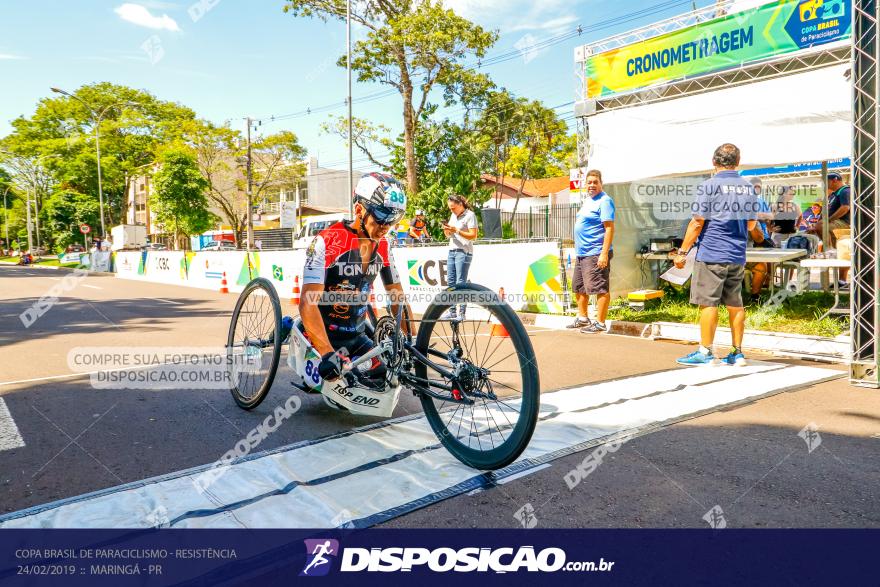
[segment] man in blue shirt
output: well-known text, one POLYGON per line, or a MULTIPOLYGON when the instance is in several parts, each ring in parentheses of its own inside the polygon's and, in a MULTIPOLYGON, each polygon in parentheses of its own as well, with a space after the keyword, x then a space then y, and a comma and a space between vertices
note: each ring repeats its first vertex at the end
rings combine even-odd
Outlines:
POLYGON ((603 191, 601 172, 597 170, 589 170, 586 177, 586 188, 589 195, 578 212, 574 224, 574 241, 576 253, 576 260, 573 274, 572 289, 576 297, 578 308, 578 315, 575 320, 568 328, 576 328, 585 333, 601 333, 607 330, 605 322, 610 301, 610 263, 613 256, 612 244, 614 233, 614 223, 615 207, 612 199, 603 191), (592 322, 588 317, 589 297, 592 293, 597 295, 597 322, 592 322))
POLYGON ((742 287, 748 234, 756 229, 756 219, 759 207, 751 184, 735 171, 740 161, 740 151, 734 144, 726 143, 715 149, 712 161, 716 174, 699 186, 690 223, 678 254, 674 260, 676 267, 683 267, 690 248, 696 244, 697 250, 691 281, 690 302, 700 306, 701 345, 697 350, 676 362, 686 365, 717 364, 712 348, 718 321, 718 304, 724 304, 729 311, 733 343, 733 348, 723 361, 731 365, 745 365, 745 358, 741 350, 745 324, 745 313, 742 300, 742 287))

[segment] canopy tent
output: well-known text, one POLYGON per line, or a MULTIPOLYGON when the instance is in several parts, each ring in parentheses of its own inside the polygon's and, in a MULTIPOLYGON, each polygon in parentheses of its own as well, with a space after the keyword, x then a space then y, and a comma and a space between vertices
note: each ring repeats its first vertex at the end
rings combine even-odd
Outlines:
POLYGON ((590 167, 602 170, 605 182, 623 182, 668 175, 706 172, 711 170, 711 156, 716 146, 730 141, 742 149, 742 166, 768 166, 794 162, 826 160, 849 156, 852 149, 851 104, 851 86, 846 74, 849 65, 836 65, 812 71, 646 105, 621 108, 595 114, 589 118, 590 146, 590 167))

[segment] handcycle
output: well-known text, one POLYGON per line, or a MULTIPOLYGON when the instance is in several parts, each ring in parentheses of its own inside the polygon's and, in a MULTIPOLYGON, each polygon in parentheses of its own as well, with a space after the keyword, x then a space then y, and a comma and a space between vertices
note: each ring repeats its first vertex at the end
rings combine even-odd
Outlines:
POLYGON ((288 337, 283 334, 281 308, 275 288, 266 278, 255 278, 245 288, 235 304, 226 344, 228 355, 248 357, 250 367, 240 368, 241 361, 230 360, 230 390, 237 405, 248 410, 256 408, 266 397, 274 381, 286 337, 289 346, 287 364, 293 370, 292 385, 303 393, 320 393, 327 405, 359 415, 390 417, 404 388, 419 398, 427 420, 442 445, 463 464, 482 470, 501 469, 515 460, 526 449, 538 420, 540 388, 537 362, 529 336, 514 310, 493 291, 469 282, 443 290, 433 300, 421 318, 415 339, 403 332, 402 323, 405 318, 411 327, 413 322, 401 303, 393 313, 389 304, 383 316, 368 305, 367 332, 376 347, 344 365, 342 378, 324 382, 317 371, 321 358, 308 341, 298 318, 294 320, 288 337), (384 385, 378 388, 363 385, 354 372, 375 357, 385 365, 384 385), (466 309, 465 315, 472 318, 459 321, 441 320, 441 315, 453 305, 466 309))

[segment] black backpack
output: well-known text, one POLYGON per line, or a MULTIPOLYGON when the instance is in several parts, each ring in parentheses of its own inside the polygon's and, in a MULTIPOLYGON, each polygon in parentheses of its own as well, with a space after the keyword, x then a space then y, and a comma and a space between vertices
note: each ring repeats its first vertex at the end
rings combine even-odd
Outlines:
POLYGON ((785 244, 785 249, 806 249, 810 254, 814 253, 812 243, 807 237, 800 235, 795 235, 790 237, 785 244))

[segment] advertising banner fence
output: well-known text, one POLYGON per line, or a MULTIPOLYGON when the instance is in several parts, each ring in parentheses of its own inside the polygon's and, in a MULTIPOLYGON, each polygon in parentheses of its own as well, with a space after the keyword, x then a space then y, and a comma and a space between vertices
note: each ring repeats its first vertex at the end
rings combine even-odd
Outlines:
POLYGON ((598 98, 635 90, 660 83, 694 77, 849 38, 851 33, 852 0, 783 0, 725 16, 669 33, 587 57, 584 63, 588 98, 598 98))
MULTIPOLYGON (((290 300, 295 280, 299 278, 301 287, 306 250, 295 250, 247 253, 242 251, 204 252, 164 251, 136 252, 119 252, 116 256, 115 270, 119 278, 137 279, 218 290, 224 273, 230 290, 239 293, 252 278, 263 277, 272 283, 282 301, 290 300)), ((548 242, 476 245, 468 280, 496 291, 504 287, 506 301, 517 311, 548 313, 563 313, 565 305, 564 279, 560 270, 559 247, 555 241, 548 242)), ((423 313, 435 295, 447 287, 447 246, 430 247, 401 247, 392 249, 395 265, 415 312, 423 313)), ((375 291, 380 301, 384 299, 381 279, 375 279, 375 291)))

